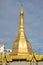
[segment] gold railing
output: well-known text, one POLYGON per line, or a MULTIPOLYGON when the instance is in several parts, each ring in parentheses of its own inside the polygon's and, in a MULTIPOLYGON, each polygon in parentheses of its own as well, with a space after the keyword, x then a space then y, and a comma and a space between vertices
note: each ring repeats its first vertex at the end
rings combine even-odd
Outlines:
POLYGON ((43 61, 42 58, 43 60, 43 55, 39 55, 35 54, 33 55, 10 55, 0 56, 0 64, 5 63, 3 62, 7 63, 8 62, 13 61, 13 59, 19 59, 17 60, 24 59, 25 59, 30 62, 30 64, 33 62, 37 63, 36 64, 41 61, 43 61))

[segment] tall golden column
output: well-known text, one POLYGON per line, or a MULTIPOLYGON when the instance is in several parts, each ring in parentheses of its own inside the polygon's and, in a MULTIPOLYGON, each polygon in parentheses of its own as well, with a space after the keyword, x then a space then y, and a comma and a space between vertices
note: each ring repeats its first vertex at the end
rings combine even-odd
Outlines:
POLYGON ((24 29, 24 12, 22 7, 21 6, 20 13, 20 23, 18 36, 14 43, 12 50, 12 54, 15 55, 21 55, 28 54, 32 54, 33 52, 30 42, 27 40, 24 29))

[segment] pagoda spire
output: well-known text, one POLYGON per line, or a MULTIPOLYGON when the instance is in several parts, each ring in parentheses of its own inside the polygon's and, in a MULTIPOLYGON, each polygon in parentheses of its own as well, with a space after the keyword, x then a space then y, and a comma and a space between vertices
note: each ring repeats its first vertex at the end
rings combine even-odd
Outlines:
POLYGON ((25 37, 24 26, 24 11, 22 6, 21 4, 20 13, 20 17, 19 28, 19 36, 20 38, 24 38, 25 37))
POLYGON ((24 27, 24 12, 22 7, 21 6, 20 13, 20 29, 23 29, 24 27))

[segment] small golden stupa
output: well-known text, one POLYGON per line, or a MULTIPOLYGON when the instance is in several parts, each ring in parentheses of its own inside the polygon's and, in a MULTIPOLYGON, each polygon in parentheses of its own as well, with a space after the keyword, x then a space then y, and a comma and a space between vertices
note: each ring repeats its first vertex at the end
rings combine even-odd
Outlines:
POLYGON ((20 24, 18 36, 13 45, 12 51, 12 55, 21 55, 28 54, 32 54, 33 52, 30 42, 27 40, 24 29, 24 12, 22 7, 21 6, 20 13, 20 24))

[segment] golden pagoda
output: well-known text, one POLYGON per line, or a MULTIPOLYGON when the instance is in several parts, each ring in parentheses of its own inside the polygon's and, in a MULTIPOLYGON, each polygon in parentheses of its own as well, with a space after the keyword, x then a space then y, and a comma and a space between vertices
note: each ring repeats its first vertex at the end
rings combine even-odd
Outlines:
POLYGON ((30 62, 30 65, 33 65, 34 62, 36 65, 38 65, 38 61, 39 62, 43 61, 43 54, 38 54, 34 53, 34 50, 33 52, 32 47, 30 43, 27 39, 26 34, 25 36, 24 25, 24 13, 23 8, 21 8, 20 13, 20 24, 18 36, 13 45, 12 51, 11 55, 7 55, 6 52, 6 48, 4 48, 5 54, 4 52, 4 57, 3 55, 1 56, 0 57, 0 65, 4 64, 2 63, 8 64, 6 63, 11 62, 15 60, 20 60, 18 61, 23 60, 25 59, 25 60, 30 62))
POLYGON ((30 54, 30 56, 33 52, 30 42, 28 41, 26 35, 25 36, 24 25, 24 12, 22 7, 21 6, 20 13, 20 19, 19 26, 20 24, 18 36, 13 45, 12 51, 12 55, 23 55, 26 54, 24 55, 30 54))

